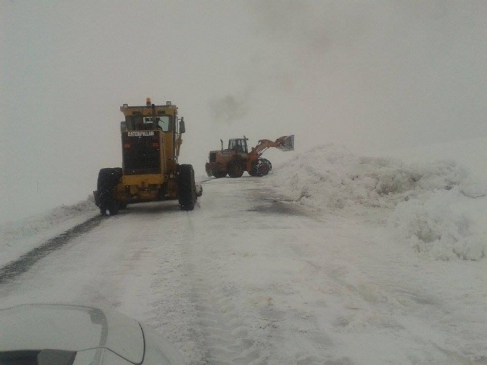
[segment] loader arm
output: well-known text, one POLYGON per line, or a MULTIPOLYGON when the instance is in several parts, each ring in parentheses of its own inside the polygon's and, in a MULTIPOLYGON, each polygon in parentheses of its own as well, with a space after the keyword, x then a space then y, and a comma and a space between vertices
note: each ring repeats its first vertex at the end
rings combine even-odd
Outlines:
POLYGON ((260 156, 269 148, 276 148, 282 151, 290 151, 294 150, 294 134, 289 136, 283 136, 273 141, 266 139, 259 140, 257 145, 254 147, 250 153, 256 156, 260 156))

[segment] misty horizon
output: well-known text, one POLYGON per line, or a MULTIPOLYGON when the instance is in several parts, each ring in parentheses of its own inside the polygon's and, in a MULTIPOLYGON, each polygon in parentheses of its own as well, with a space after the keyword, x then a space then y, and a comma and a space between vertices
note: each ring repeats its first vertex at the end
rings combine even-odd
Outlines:
MULTIPOLYGON (((183 136, 180 163, 192 163, 197 174, 203 175, 208 151, 221 147, 219 141, 246 135, 254 146, 259 139, 272 139, 291 134, 296 136, 296 154, 318 145, 336 143, 362 154, 418 147, 487 137, 486 70, 487 46, 484 41, 487 31, 487 3, 480 1, 431 1, 425 2, 377 1, 358 3, 349 1, 253 2, 129 2, 107 1, 100 3, 24 3, 2 0, 2 124, 8 133, 2 135, 0 197, 2 206, 7 207, 1 222, 85 199, 94 189, 99 168, 121 166, 119 123, 123 117, 119 110, 121 104, 143 105, 147 96, 156 104, 164 104, 168 100, 179 107, 179 115, 185 117, 187 133, 183 136)), ((283 161, 290 157, 277 151, 268 151, 271 161, 283 161)))

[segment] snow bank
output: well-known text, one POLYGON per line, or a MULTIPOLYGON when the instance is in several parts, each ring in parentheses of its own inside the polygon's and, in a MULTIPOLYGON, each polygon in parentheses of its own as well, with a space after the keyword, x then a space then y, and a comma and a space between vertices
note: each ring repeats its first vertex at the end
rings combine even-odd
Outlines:
POLYGON ((92 197, 90 196, 87 200, 71 205, 63 205, 50 210, 44 213, 13 222, 8 222, 0 225, 0 236, 1 242, 9 241, 36 235, 60 224, 65 221, 97 210, 92 197))
POLYGON ((42 214, 30 216, 30 217, 11 222, 7 222, 0 225, 0 250, 2 254, 0 257, 0 266, 5 264, 15 259, 33 249, 46 240, 56 236, 98 214, 98 210, 91 195, 85 200, 69 206, 65 205, 49 210, 42 214))
POLYGON ((380 207, 389 209, 388 224, 396 240, 409 243, 416 250, 437 259, 446 260, 457 258, 472 260, 478 260, 485 256, 487 249, 487 237, 484 230, 486 213, 481 213, 479 218, 472 214, 473 200, 477 205, 480 200, 485 204, 487 192, 486 184, 470 176, 466 169, 452 161, 441 161, 419 164, 407 164, 397 159, 356 156, 343 147, 332 145, 322 145, 314 148, 277 167, 267 181, 274 188, 293 201, 320 210, 332 213, 337 210, 357 211, 366 207, 375 208, 380 207))
POLYGON ((449 260, 457 257, 468 260, 478 260, 484 257, 487 251, 485 242, 487 237, 485 234, 478 234, 472 229, 475 224, 475 218, 457 206, 464 204, 463 200, 467 198, 458 189, 451 191, 436 191, 422 200, 414 199, 398 204, 388 223, 394 230, 396 237, 405 239, 419 252, 441 260, 449 260))

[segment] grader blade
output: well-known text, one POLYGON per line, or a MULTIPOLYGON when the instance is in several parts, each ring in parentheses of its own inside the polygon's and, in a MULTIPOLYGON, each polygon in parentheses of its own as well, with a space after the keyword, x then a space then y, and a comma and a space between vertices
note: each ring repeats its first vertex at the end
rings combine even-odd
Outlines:
POLYGON ((290 135, 288 136, 283 136, 277 139, 276 142, 279 145, 275 148, 277 148, 282 151, 293 151, 294 149, 294 135, 290 135))

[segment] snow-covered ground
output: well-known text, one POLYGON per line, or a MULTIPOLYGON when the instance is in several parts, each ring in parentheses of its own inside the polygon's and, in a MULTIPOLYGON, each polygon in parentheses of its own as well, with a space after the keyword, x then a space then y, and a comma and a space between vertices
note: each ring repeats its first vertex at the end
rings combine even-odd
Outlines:
POLYGON ((194 212, 181 212, 172 201, 131 206, 118 216, 98 219, 98 212, 90 200, 72 206, 60 207, 43 215, 2 225, 0 229, 0 269, 63 232, 72 236, 67 243, 41 258, 27 271, 7 280, 0 279, 0 305, 4 307, 25 302, 72 302, 113 307, 152 326, 177 346, 190 364, 315 364, 338 365, 367 364, 487 364, 487 188, 482 171, 460 165, 454 159, 414 162, 390 158, 356 156, 340 146, 324 145, 294 156, 284 164, 276 165, 272 174, 264 178, 212 179, 203 184, 204 192, 194 212), (91 219, 92 228, 75 232, 69 229, 91 219))

